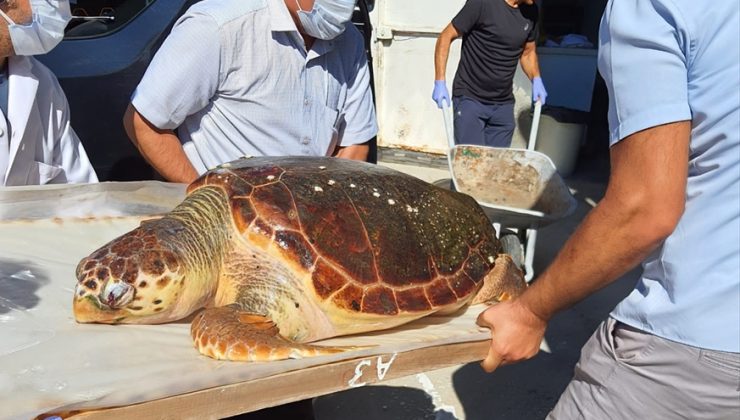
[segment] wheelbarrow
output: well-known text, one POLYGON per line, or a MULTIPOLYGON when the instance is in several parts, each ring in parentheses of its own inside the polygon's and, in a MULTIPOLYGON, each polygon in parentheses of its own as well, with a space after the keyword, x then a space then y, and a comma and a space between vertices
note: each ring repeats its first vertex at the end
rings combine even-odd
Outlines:
POLYGON ((471 196, 477 201, 497 230, 505 250, 524 271, 526 280, 530 281, 534 277, 533 262, 538 229, 568 216, 575 210, 577 203, 557 171, 555 165, 548 156, 535 150, 541 105, 538 100, 535 104, 533 121, 527 149, 489 147, 454 143, 451 107, 442 108, 449 147, 448 163, 454 189, 471 196))

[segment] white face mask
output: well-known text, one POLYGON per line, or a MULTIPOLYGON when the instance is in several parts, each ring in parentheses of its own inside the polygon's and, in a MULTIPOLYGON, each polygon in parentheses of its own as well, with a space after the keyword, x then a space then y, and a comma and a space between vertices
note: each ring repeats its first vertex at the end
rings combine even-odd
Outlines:
POLYGON ((15 54, 21 56, 28 56, 44 54, 53 49, 63 38, 65 29, 71 17, 69 0, 29 0, 32 12, 32 21, 28 24, 17 24, 0 9, 0 13, 8 23, 8 30, 15 54))
POLYGON ((350 21, 355 5, 356 0, 316 0, 311 11, 305 11, 301 9, 300 4, 298 4, 298 17, 306 34, 318 39, 327 40, 333 39, 340 35, 345 29, 346 23, 350 21))

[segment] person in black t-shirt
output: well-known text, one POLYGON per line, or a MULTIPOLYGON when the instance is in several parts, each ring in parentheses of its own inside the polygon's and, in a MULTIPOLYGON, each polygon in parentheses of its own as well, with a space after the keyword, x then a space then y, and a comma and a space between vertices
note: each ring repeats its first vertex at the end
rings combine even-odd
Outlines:
POLYGON ((541 79, 535 46, 535 29, 538 18, 538 8, 533 0, 467 0, 465 5, 438 37, 435 49, 435 80, 432 98, 440 108, 450 105, 450 97, 446 87, 445 76, 451 42, 462 35, 463 41, 460 63, 453 83, 454 129, 456 143, 503 147, 510 147, 515 126, 514 115, 513 79, 517 63, 521 63, 522 69, 532 81, 532 101, 540 100, 544 106, 547 94, 541 79))

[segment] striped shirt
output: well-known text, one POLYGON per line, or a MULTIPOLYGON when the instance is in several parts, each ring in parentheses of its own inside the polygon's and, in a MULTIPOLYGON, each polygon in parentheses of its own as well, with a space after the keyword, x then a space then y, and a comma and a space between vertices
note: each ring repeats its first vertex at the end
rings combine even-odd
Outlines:
POLYGON ((362 35, 350 22, 342 35, 330 41, 316 40, 308 52, 283 0, 205 0, 195 4, 179 20, 155 56, 132 97, 132 104, 143 117, 159 129, 176 129, 187 155, 200 174, 222 163, 244 156, 330 155, 336 146, 346 146, 366 142, 378 133, 370 86, 370 77, 362 35))

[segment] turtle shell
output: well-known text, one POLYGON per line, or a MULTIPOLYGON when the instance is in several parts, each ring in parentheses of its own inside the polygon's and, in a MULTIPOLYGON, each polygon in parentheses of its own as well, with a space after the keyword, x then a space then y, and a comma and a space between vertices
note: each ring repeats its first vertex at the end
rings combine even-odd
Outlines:
POLYGON ((229 197, 235 229, 249 241, 278 246, 286 264, 305 271, 318 300, 354 312, 388 315, 429 311, 466 302, 478 289, 484 277, 492 268, 500 246, 489 220, 471 197, 439 188, 398 171, 372 164, 335 158, 299 157, 271 158, 247 158, 225 164, 207 173, 190 185, 188 192, 207 186, 218 186, 224 189, 229 197))

